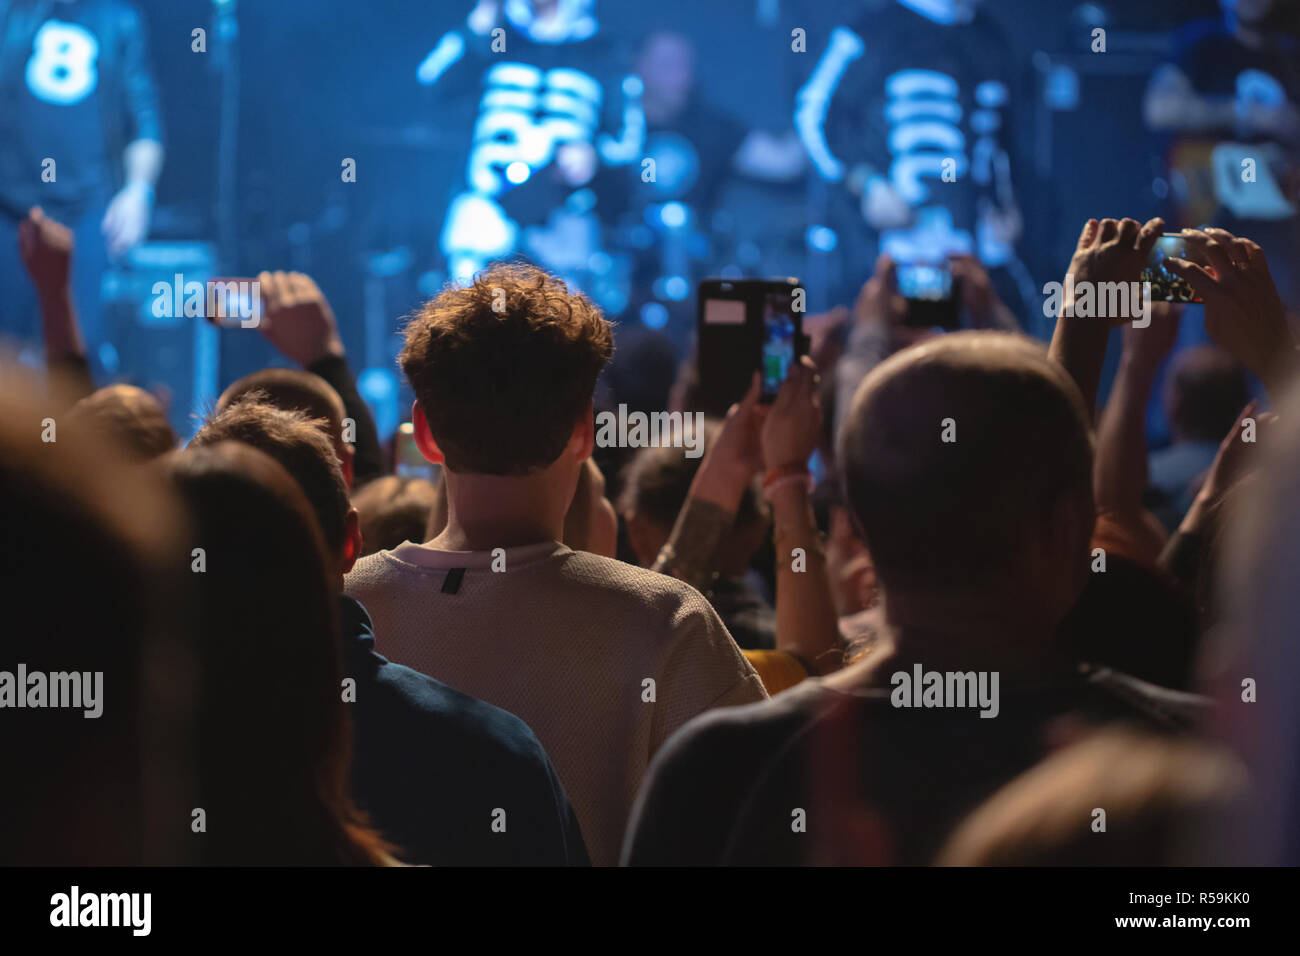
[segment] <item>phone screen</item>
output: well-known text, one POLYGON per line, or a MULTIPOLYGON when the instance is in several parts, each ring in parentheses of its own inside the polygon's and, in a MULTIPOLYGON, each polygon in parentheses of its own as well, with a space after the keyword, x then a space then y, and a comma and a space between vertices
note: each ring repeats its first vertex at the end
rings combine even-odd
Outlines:
POLYGON ((216 277, 207 280, 205 284, 204 314, 208 321, 222 328, 251 328, 260 323, 262 311, 258 283, 253 279, 242 277, 216 277))
POLYGON ((697 292, 697 366, 699 383, 692 410, 718 417, 724 417, 731 405, 741 400, 751 387, 756 370, 760 380, 760 400, 770 404, 807 345, 801 328, 806 292, 795 277, 770 278, 700 279, 697 292))
POLYGON ((915 262, 899 264, 896 269, 897 289, 905 300, 907 308, 903 323, 908 327, 952 330, 960 327, 961 310, 956 281, 948 263, 937 264, 915 262))
POLYGON ((420 451, 414 439, 413 423, 406 422, 399 425, 395 438, 394 460, 394 473, 403 477, 417 477, 437 482, 438 477, 438 468, 427 460, 420 451))
POLYGON ((766 295, 764 302, 764 334, 761 358, 761 398, 765 401, 774 400, 796 357, 796 326, 791 309, 790 295, 783 293, 766 295))
POLYGON ((944 301, 952 298, 953 278, 951 270, 947 265, 913 264, 899 264, 896 270, 898 291, 904 298, 926 301, 944 301))
POLYGON ((1183 278, 1171 272, 1165 267, 1164 259, 1170 257, 1196 261, 1196 257, 1190 255, 1183 237, 1178 234, 1163 234, 1157 239, 1141 275, 1141 281, 1150 283, 1151 300, 1184 303, 1199 303, 1203 301, 1183 278))

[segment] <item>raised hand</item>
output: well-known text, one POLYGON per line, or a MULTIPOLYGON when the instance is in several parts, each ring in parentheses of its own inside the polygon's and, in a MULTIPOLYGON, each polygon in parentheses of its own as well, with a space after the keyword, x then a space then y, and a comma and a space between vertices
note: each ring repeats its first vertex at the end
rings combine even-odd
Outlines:
POLYGON ((1277 292, 1262 249, 1251 240, 1237 237, 1222 229, 1188 230, 1181 235, 1201 264, 1180 258, 1166 258, 1168 270, 1184 278, 1204 301, 1206 329, 1213 340, 1228 351, 1261 379, 1276 399, 1300 363, 1294 339, 1287 323, 1285 308, 1277 292))
POLYGON ((1164 220, 1155 217, 1142 225, 1130 218, 1120 219, 1087 220, 1081 233, 1069 267, 1076 286, 1082 282, 1137 282, 1153 248, 1164 227, 1164 220))
POLYGON ((144 239, 148 232, 152 211, 153 198, 148 187, 139 183, 125 185, 113 198, 100 225, 110 256, 118 258, 144 239))
POLYGON ((1258 449, 1272 438, 1279 417, 1273 413, 1258 413, 1259 402, 1253 400, 1242 410, 1230 431, 1221 442, 1213 463, 1207 473, 1201 487, 1201 493, 1212 502, 1217 502, 1240 479, 1251 472, 1258 460, 1258 449), (1256 423, 1255 442, 1245 441, 1243 424, 1250 418, 1254 418, 1256 423))
POLYGON ((69 228, 46 215, 40 207, 33 207, 19 225, 18 236, 20 256, 38 294, 44 297, 65 292, 68 287, 71 259, 74 247, 73 233, 69 228))
POLYGON ((768 470, 791 466, 806 465, 821 436, 822 412, 819 395, 817 370, 811 359, 804 355, 797 365, 792 367, 775 400, 768 410, 762 425, 761 435, 763 462, 768 470))
POLYGON ((304 368, 329 355, 344 356, 344 348, 338 332, 336 319, 326 298, 314 281, 306 274, 289 272, 261 272, 257 278, 263 307, 263 314, 258 328, 277 350, 304 368))
POLYGON ((748 391, 741 401, 731 407, 716 435, 692 483, 690 493, 692 497, 712 502, 733 513, 737 509, 747 485, 764 463, 759 439, 763 408, 760 404, 760 375, 755 371, 748 391))

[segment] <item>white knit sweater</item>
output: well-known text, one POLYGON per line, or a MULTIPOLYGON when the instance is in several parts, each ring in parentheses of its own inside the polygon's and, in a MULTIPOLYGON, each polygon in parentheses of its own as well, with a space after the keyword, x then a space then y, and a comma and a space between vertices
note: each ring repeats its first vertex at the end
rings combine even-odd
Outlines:
MULTIPOLYGON (((493 553, 440 551, 409 543, 361 559, 346 579, 346 591, 365 606, 374 620, 377 652, 519 716, 533 729, 555 764, 577 815, 594 865, 616 865, 628 816, 649 760, 669 736, 689 719, 711 708, 753 702, 767 696, 759 679, 704 596, 676 579, 614 560, 572 550, 557 542, 504 550, 504 571, 493 571, 493 553), (450 568, 466 569, 453 594, 443 591, 450 568)), ((464 826, 489 826, 489 818, 464 822, 464 826)))

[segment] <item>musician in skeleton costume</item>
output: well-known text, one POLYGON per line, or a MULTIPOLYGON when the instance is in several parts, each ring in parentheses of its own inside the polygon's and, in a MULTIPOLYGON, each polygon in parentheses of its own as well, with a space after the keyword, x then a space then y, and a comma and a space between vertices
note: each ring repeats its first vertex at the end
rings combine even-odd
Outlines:
POLYGON ((796 98, 795 126, 817 172, 828 181, 842 184, 857 199, 864 220, 879 240, 881 250, 904 262, 915 255, 975 254, 990 272, 1011 262, 1022 225, 1012 186, 1007 135, 1015 85, 1006 69, 1011 60, 1001 34, 975 0, 885 0, 853 24, 835 28, 815 68, 796 98))
POLYGON ((609 271, 609 257, 603 254, 597 197, 588 185, 600 167, 640 162, 645 123, 639 108, 640 81, 622 68, 622 60, 600 34, 591 0, 479 0, 462 27, 446 33, 418 67, 417 79, 436 93, 440 106, 472 96, 476 106, 464 178, 451 198, 439 241, 452 280, 464 281, 490 261, 519 253, 572 281, 601 301, 609 271))

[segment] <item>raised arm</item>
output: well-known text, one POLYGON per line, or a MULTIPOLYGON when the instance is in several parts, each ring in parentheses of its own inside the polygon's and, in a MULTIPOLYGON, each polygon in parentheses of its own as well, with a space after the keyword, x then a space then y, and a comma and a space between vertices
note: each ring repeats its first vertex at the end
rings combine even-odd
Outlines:
POLYGON ((93 393, 96 387, 90 372, 69 283, 70 270, 74 244, 73 233, 69 228, 45 215, 41 207, 34 207, 20 225, 18 234, 20 255, 38 296, 47 364, 51 376, 59 379, 64 396, 71 402, 93 393))
POLYGON ((1063 299, 1049 351, 1050 357, 1066 369, 1082 392, 1089 415, 1095 415, 1099 382, 1111 325, 1136 319, 1136 309, 1130 309, 1135 314, 1103 318, 1074 315, 1076 293, 1088 284, 1095 290, 1099 284, 1112 282, 1137 283, 1149 254, 1164 227, 1164 221, 1158 218, 1141 225, 1134 220, 1090 219, 1085 223, 1069 266, 1063 299))
POLYGON ((377 429, 372 414, 357 390, 354 377, 348 363, 333 311, 322 291, 310 277, 301 273, 263 272, 257 277, 263 302, 263 316, 258 328, 277 350, 306 370, 323 378, 340 394, 347 414, 355 423, 353 471, 353 486, 357 488, 385 472, 377 429))
POLYGON ((759 437, 761 414, 759 403, 760 379, 755 372, 749 390, 741 402, 732 406, 693 479, 687 498, 680 511, 668 541, 651 569, 679 578, 706 594, 710 590, 716 569, 715 556, 718 547, 731 530, 744 490, 762 465, 759 437))
POLYGON ((821 432, 822 418, 815 365, 806 357, 790 373, 762 425, 762 447, 765 471, 765 495, 772 505, 776 579, 777 648, 799 658, 812 674, 826 674, 842 666, 838 625, 824 551, 811 504, 812 483, 807 464, 821 432))
POLYGON ((1264 385, 1275 405, 1300 370, 1300 353, 1287 321, 1286 311, 1271 276, 1264 252, 1258 244, 1220 229, 1188 230, 1181 233, 1192 255, 1202 264, 1179 258, 1166 258, 1167 268, 1185 279, 1204 301, 1206 330, 1212 339, 1246 366, 1264 385))
POLYGON ((1147 452, 1146 411, 1158 369, 1176 340, 1183 307, 1162 302, 1151 304, 1151 323, 1142 329, 1129 324, 1123 328, 1124 348, 1111 394, 1099 422, 1093 484, 1097 511, 1108 512, 1123 522, 1138 521, 1143 508, 1143 496, 1147 483, 1147 452))

